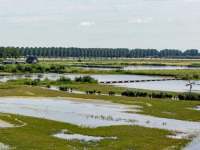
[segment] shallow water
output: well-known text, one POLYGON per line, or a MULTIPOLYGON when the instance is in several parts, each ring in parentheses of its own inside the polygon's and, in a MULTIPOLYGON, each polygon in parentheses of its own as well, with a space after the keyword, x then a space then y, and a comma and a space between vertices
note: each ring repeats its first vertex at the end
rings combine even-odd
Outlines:
MULTIPOLYGON (((188 84, 188 81, 184 80, 178 80, 176 81, 159 81, 147 82, 143 82, 127 83, 120 83, 114 84, 112 85, 123 87, 131 88, 142 89, 153 90, 164 91, 181 92, 188 92, 190 91, 190 87, 185 85, 188 84)), ((192 91, 193 92, 200 92, 200 85, 194 85, 193 84, 192 91)), ((196 81, 194 80, 191 82, 196 82, 194 83, 199 84, 200 82, 200 81, 196 81)))
POLYGON ((55 134, 53 136, 58 138, 70 140, 76 139, 80 140, 91 141, 91 140, 95 141, 105 139, 105 138, 116 139, 116 137, 101 137, 91 136, 79 134, 68 134, 63 132, 65 132, 68 130, 63 130, 61 133, 55 134))
POLYGON ((9 146, 8 145, 4 145, 4 144, 0 142, 0 150, 4 150, 9 149, 9 146))
POLYGON ((196 138, 190 143, 189 143, 187 147, 182 149, 183 150, 200 150, 200 136, 196 138))
MULTIPOLYGON (((120 68, 123 70, 171 70, 186 69, 200 69, 200 68, 187 67, 175 66, 127 66, 120 68)), ((103 68, 87 67, 73 67, 76 68, 80 68, 88 70, 90 69, 99 70, 117 70, 117 68, 103 68)))
MULTIPOLYGON (((108 102, 100 101, 96 100, 90 101, 92 100, 74 100, 59 98, 0 98, 1 107, 0 108, 0 112, 10 113, 36 117, 65 122, 66 122, 82 126, 96 127, 100 126, 121 125, 139 125, 152 128, 157 128, 161 129, 174 130, 181 132, 192 134, 200 133, 200 122, 193 122, 161 118, 137 114, 133 113, 126 113, 124 112, 132 110, 141 108, 137 106, 130 108, 130 106, 117 104, 112 104, 108 102)), ((197 143, 197 147, 200 148, 200 143, 197 143)))
MULTIPOLYGON (((58 74, 50 73, 48 74, 17 74, 5 75, 1 75, 0 77, 0 81, 5 82, 8 80, 15 79, 21 79, 25 78, 36 79, 40 78, 38 79, 44 80, 46 78, 53 80, 61 79, 59 78, 63 76, 66 77, 68 77, 72 79, 76 78, 75 77, 83 76, 85 75, 73 74, 58 74)), ((89 75, 92 77, 96 79, 98 79, 98 81, 109 81, 130 80, 137 80, 154 79, 159 79, 159 77, 146 76, 132 75, 89 75)))
MULTIPOLYGON (((185 85, 188 84, 188 81, 182 80, 178 80, 176 81, 163 81, 145 82, 125 83, 121 83, 113 84, 113 85, 130 88, 144 89, 151 90, 167 91, 180 92, 188 92, 190 88, 185 85)), ((75 75, 67 74, 69 75, 59 74, 54 74, 50 73, 52 74, 28 74, 14 75, 16 74, 10 75, 0 76, 0 81, 5 82, 10 79, 14 79, 27 78, 36 79, 41 78, 39 79, 44 80, 46 77, 52 80, 56 80, 60 78, 62 76, 68 77, 72 79, 73 79, 78 76, 84 76, 82 75, 75 75)), ((99 81, 107 81, 134 80, 139 80, 156 79, 160 79, 165 77, 155 77, 149 76, 129 75, 91 75, 91 76, 99 81)), ((197 85, 193 85, 193 89, 192 87, 193 92, 200 92, 200 86, 198 85, 197 84, 200 84, 200 81, 194 81, 196 84, 197 85)))
POLYGON ((14 127, 14 125, 8 123, 0 119, 0 127, 14 127))
POLYGON ((96 127, 100 126, 119 125, 123 125, 136 124, 148 127, 154 127, 164 129, 183 131, 190 130, 188 131, 198 130, 200 131, 200 122, 192 122, 161 118, 149 116, 142 115, 133 113, 126 113, 124 112, 134 110, 134 108, 140 108, 139 106, 135 106, 131 108, 126 105, 112 104, 107 102, 95 100, 91 101, 92 100, 74 100, 59 98, 0 98, 1 105, 0 110, 2 112, 8 113, 19 114, 29 116, 39 117, 48 119, 60 121, 67 122, 74 124, 88 126, 96 127), (167 125, 163 125, 164 122, 167 125))

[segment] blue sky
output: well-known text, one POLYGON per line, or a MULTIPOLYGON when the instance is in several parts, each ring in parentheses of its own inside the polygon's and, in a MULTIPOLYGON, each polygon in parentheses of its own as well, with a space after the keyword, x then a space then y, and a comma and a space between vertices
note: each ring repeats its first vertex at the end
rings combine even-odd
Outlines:
POLYGON ((155 48, 159 50, 167 48, 170 49, 178 49, 183 50, 196 48, 200 50, 200 0, 81 0, 0 0, 0 46, 39 47, 82 47, 115 48, 127 48, 131 49, 138 48, 155 48))

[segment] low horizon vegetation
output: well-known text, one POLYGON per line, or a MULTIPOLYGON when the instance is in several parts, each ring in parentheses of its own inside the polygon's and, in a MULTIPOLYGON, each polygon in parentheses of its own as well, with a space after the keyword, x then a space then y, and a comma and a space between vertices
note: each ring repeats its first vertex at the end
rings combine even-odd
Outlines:
POLYGON ((140 75, 157 76, 170 77, 179 78, 183 80, 192 80, 190 79, 196 80, 200 80, 200 69, 190 69, 170 70, 124 70, 120 69, 114 70, 99 70, 91 69, 87 70, 82 68, 74 68, 68 67, 64 65, 56 64, 47 65, 39 64, 33 64, 29 65, 25 64, 27 65, 6 65, 4 66, 0 65, 0 72, 19 73, 62 73, 62 74, 66 73, 79 74, 111 74, 118 75, 140 75))

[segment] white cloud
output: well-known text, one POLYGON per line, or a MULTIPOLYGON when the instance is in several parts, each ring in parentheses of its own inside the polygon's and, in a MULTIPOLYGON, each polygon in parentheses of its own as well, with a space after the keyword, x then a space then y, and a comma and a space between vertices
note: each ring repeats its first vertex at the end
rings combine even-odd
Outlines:
POLYGON ((95 25, 95 23, 93 22, 81 22, 78 27, 89 27, 95 25))
POLYGON ((132 19, 127 22, 129 23, 148 23, 152 22, 153 18, 150 17, 146 19, 132 19))

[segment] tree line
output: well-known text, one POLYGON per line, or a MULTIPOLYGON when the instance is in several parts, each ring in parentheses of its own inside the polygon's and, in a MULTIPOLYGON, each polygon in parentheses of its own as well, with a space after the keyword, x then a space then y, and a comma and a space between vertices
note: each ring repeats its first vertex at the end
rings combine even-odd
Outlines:
POLYGON ((71 47, 67 48, 59 47, 0 47, 0 58, 8 57, 11 58, 16 58, 20 56, 22 57, 26 57, 29 55, 46 58, 65 58, 72 57, 93 58, 100 58, 104 57, 109 58, 122 58, 120 57, 129 58, 200 58, 200 54, 197 49, 190 49, 183 52, 181 50, 167 49, 166 49, 159 51, 156 49, 130 49, 132 50, 125 48, 81 48, 71 47))

